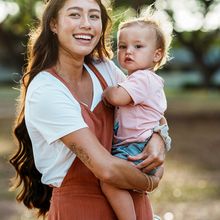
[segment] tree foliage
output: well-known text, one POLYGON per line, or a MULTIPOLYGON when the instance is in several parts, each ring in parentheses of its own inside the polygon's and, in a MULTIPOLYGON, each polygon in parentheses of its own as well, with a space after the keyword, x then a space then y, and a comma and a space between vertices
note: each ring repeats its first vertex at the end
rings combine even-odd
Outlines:
MULTIPOLYGON (((170 17, 173 22, 174 26, 174 45, 179 47, 183 47, 188 50, 191 54, 193 58, 191 64, 192 65, 191 69, 195 69, 199 71, 203 78, 203 86, 208 87, 212 86, 212 78, 220 68, 220 61, 219 63, 220 55, 220 24, 217 29, 205 31, 203 27, 205 22, 205 18, 209 15, 210 11, 216 7, 220 0, 196 0, 196 2, 199 6, 200 11, 202 14, 203 24, 200 29, 191 31, 180 31, 176 25, 175 14, 175 8, 169 7, 165 7, 164 9, 170 17)), ((135 9, 137 13, 140 8, 145 5, 150 5, 158 1, 127 1, 115 0, 115 7, 122 6, 126 6, 126 7, 130 6, 135 9)), ((175 63, 175 57, 174 60, 175 63)))
MULTIPOLYGON (((208 87, 212 86, 212 78, 220 68, 220 61, 219 63, 220 55, 220 26, 215 29, 207 31, 204 28, 206 19, 211 10, 219 3, 219 0, 197 0, 197 4, 200 4, 200 9, 203 13, 202 14, 203 23, 200 29, 197 30, 180 32, 174 25, 174 35, 178 44, 186 49, 191 52, 193 59, 192 65, 195 65, 195 68, 202 74, 203 80, 203 86, 208 87)), ((174 10, 170 9, 167 9, 167 13, 168 13, 175 24, 174 14, 174 10)))
POLYGON ((6 19, 0 24, 0 46, 2 53, 0 58, 2 63, 8 65, 12 66, 18 69, 24 64, 24 53, 25 53, 28 36, 31 26, 37 19, 35 10, 35 6, 38 1, 34 0, 4 0, 5 4, 12 2, 17 4, 19 8, 19 12, 15 15, 11 16, 12 15, 7 15, 6 19))
MULTIPOLYGON (((6 19, 0 24, 0 56, 1 62, 19 68, 24 64, 24 54, 26 49, 25 46, 27 42, 28 34, 33 24, 37 22, 36 5, 43 2, 38 0, 4 0, 4 2, 15 2, 19 7, 19 11, 15 16, 8 15, 6 19)), ((211 79, 215 73, 219 70, 220 66, 219 58, 220 56, 217 52, 217 58, 209 54, 216 54, 216 46, 220 50, 219 46, 220 44, 220 29, 218 28, 214 30, 204 31, 202 27, 200 29, 191 31, 181 31, 176 27, 175 13, 175 9, 168 7, 164 8, 174 22, 174 30, 175 42, 174 46, 186 48, 192 55, 192 65, 203 75, 203 85, 207 87, 211 86, 211 79)), ((118 11, 123 17, 123 13, 119 10, 127 11, 125 9, 129 7, 133 8, 138 13, 142 6, 150 5, 158 1, 152 0, 114 0, 113 9, 113 14, 118 11)), ((195 0, 199 5, 202 12, 203 20, 209 13, 213 9, 220 0, 195 0)), ((169 3, 169 0, 165 1, 169 3)))

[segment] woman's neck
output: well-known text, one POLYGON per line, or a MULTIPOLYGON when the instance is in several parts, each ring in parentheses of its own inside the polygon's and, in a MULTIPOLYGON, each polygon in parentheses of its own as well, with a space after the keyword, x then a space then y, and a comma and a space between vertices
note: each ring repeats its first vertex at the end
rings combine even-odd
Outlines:
POLYGON ((65 81, 69 88, 74 92, 74 96, 81 102, 85 104, 89 107, 91 107, 93 98, 93 87, 92 80, 90 76, 87 72, 85 68, 83 68, 84 58, 84 57, 79 58, 59 57, 59 60, 55 66, 55 70, 58 75, 65 81))
POLYGON ((63 56, 59 56, 57 64, 55 66, 56 72, 67 81, 74 81, 76 82, 81 81, 83 72, 83 69, 84 57, 63 56))

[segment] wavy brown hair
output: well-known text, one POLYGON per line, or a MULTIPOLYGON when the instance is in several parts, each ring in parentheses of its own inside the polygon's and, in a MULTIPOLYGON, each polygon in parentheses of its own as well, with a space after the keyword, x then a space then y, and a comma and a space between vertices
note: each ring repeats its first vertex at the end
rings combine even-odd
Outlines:
MULTIPOLYGON (((47 185, 41 183, 41 173, 36 168, 34 161, 32 145, 25 122, 25 117, 24 113, 27 88, 33 79, 38 73, 55 65, 58 60, 58 53, 59 43, 57 37, 52 32, 50 28, 50 23, 52 19, 56 19, 59 11, 65 3, 65 1, 55 0, 49 0, 46 4, 42 17, 38 26, 35 30, 31 31, 27 47, 27 65, 24 71, 24 74, 21 81, 20 97, 18 101, 18 112, 13 131, 17 142, 18 148, 16 153, 10 158, 10 162, 16 170, 16 175, 12 182, 14 189, 19 188, 20 190, 16 198, 19 202, 23 202, 25 206, 31 209, 34 208, 38 209, 38 216, 45 216, 50 206, 50 201, 52 193, 52 189, 47 185)), ((111 25, 111 20, 108 15, 107 10, 100 0, 95 0, 101 8, 102 30, 102 35, 98 43, 92 52, 92 53, 85 57, 85 62, 91 62, 94 58, 102 61, 106 58, 110 58, 112 53, 109 46, 109 38, 108 38, 111 25)))

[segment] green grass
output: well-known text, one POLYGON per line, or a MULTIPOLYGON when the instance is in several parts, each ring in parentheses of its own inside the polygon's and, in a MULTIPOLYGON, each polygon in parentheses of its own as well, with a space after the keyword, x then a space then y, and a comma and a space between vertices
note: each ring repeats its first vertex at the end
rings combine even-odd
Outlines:
POLYGON ((166 89, 166 93, 168 104, 167 114, 176 116, 177 115, 193 115, 191 114, 198 115, 204 115, 208 116, 211 114, 220 114, 220 91, 204 90, 190 91, 178 89, 166 89))
POLYGON ((0 86, 0 97, 1 101, 14 101, 17 97, 19 93, 18 87, 17 89, 16 87, 18 86, 0 86))
POLYGON ((178 203, 179 202, 189 202, 187 201, 196 202, 200 202, 207 199, 211 200, 215 200, 220 198, 220 184, 217 179, 213 181, 212 176, 217 174, 214 172, 210 172, 206 171, 202 173, 200 169, 194 167, 190 167, 186 165, 185 166, 181 164, 181 168, 177 168, 171 164, 166 170, 168 174, 165 173, 164 177, 158 189, 152 194, 152 198, 155 202, 159 202, 161 199, 165 202, 170 202, 170 201, 178 203), (178 169, 178 175, 176 172, 178 169))

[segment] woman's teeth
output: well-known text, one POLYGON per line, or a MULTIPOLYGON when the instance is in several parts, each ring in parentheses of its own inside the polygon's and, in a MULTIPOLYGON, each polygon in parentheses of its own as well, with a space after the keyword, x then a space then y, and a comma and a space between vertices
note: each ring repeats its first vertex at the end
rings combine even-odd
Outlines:
POLYGON ((74 38, 77 39, 87 40, 91 40, 92 38, 92 36, 90 35, 74 35, 74 38))

